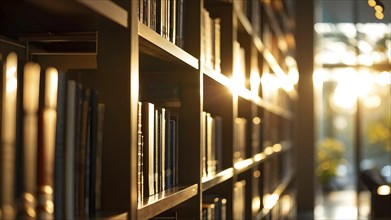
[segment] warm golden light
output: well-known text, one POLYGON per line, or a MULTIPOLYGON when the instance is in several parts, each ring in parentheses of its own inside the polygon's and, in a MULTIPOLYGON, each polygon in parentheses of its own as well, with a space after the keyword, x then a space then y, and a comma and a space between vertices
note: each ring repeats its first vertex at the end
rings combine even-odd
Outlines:
POLYGON ((256 170, 256 172, 255 170, 253 174, 254 178, 259 178, 261 174, 262 173, 258 170, 256 170))
POLYGON ((273 147, 269 147, 271 146, 267 147, 264 149, 264 152, 267 156, 272 154, 273 152, 273 147))
POLYGON ((3 128, 7 128, 2 130, 2 138, 3 142, 8 144, 13 142, 15 138, 16 127, 16 108, 17 102, 16 104, 17 90, 17 56, 13 51, 6 57, 5 68, 6 73, 4 76, 3 82, 5 93, 3 93, 3 105, 2 122, 3 128))
POLYGON ((261 123, 261 118, 259 117, 254 117, 252 121, 253 121, 253 123, 257 125, 261 123))
POLYGON ((391 194, 391 187, 387 185, 382 185, 378 187, 377 190, 377 194, 380 195, 387 195, 391 194))
POLYGON ((382 20, 384 18, 384 14, 382 12, 378 11, 375 13, 375 17, 380 20, 382 20))
POLYGON ((376 6, 376 1, 374 0, 368 0, 368 4, 371 8, 372 7, 376 6))
POLYGON ((260 209, 261 205, 261 201, 259 196, 255 196, 252 201, 252 209, 254 212, 258 212, 260 209))
POLYGON ((383 7, 380 5, 376 5, 374 8, 376 12, 383 12, 383 7))
POLYGON ((264 207, 267 209, 272 209, 275 205, 277 202, 279 198, 280 197, 276 194, 266 194, 264 198, 264 207))
POLYGON ((36 112, 38 108, 39 90, 40 71, 40 67, 38 63, 29 62, 25 64, 24 71, 24 85, 23 98, 24 108, 26 112, 36 112))
POLYGON ((252 71, 250 77, 250 84, 252 93, 257 96, 259 92, 259 88, 261 80, 259 75, 258 71, 252 71))
POLYGON ((389 72, 383 72, 381 73, 377 76, 376 81, 377 83, 384 86, 385 85, 390 85, 391 83, 391 73, 389 72))
POLYGON ((259 153, 254 156, 254 160, 257 162, 262 160, 266 158, 264 157, 266 157, 264 153, 259 153))
POLYGON ((235 169, 239 170, 249 166, 253 163, 252 159, 245 159, 247 160, 243 160, 235 163, 234 166, 235 169))
POLYGON ((48 67, 46 71, 45 84, 45 106, 49 108, 56 108, 57 102, 57 97, 58 77, 58 70, 52 67, 48 67))
POLYGON ((280 144, 277 144, 273 145, 273 151, 276 152, 280 152, 282 149, 282 145, 280 144))

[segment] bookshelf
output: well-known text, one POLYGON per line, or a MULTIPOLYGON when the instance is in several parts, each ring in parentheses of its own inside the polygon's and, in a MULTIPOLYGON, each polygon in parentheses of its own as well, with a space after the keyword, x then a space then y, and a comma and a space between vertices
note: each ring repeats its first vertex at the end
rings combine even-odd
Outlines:
MULTIPOLYGON (((104 104, 104 125, 102 131, 101 156, 98 160, 100 186, 84 185, 88 187, 97 187, 91 198, 75 190, 74 199, 60 202, 52 198, 55 210, 48 213, 57 217, 70 215, 79 219, 107 218, 112 219, 149 219, 162 216, 183 219, 203 219, 213 212, 217 219, 241 216, 246 219, 295 219, 295 138, 293 130, 296 120, 297 82, 290 81, 292 73, 296 73, 294 39, 290 38, 294 30, 294 20, 290 0, 250 0, 246 1, 212 0, 193 1, 173 0, 162 1, 146 0, 133 1, 125 0, 73 0, 65 1, 22 0, 0 2, 0 62, 3 66, 10 51, 15 52, 18 58, 18 91, 23 91, 23 65, 32 60, 41 66, 41 75, 49 67, 54 66, 67 79, 82 84, 82 88, 89 88, 99 90, 99 102, 104 104), (153 105, 155 109, 148 120, 153 122, 148 124, 140 118, 139 103, 153 105), (63 202, 71 205, 75 210, 64 209, 65 215, 57 213, 63 202), (98 206, 87 210, 78 207, 90 204, 84 201, 95 201, 98 206), (153 148, 155 152, 150 159, 145 153, 153 148), (148 131, 153 138, 146 141, 147 134, 140 131, 148 131), (148 162, 152 169, 143 169, 148 162), (149 185, 150 173, 153 183, 149 185)), ((23 205, 19 207, 24 191, 21 182, 27 178, 19 166, 3 156, 1 160, 0 172, 2 179, 15 178, 16 187, 11 189, 17 196, 1 200, 0 208, 10 219, 25 216, 23 205), (14 169, 11 176, 4 175, 10 164, 14 169), (4 208, 9 205, 14 208, 9 214, 4 208)), ((24 151, 23 125, 20 121, 26 116, 21 109, 23 96, 19 94, 13 155, 18 159, 24 151)), ((3 101, 7 94, 2 92, 0 109, 3 113, 3 101)), ((76 140, 74 156, 78 158, 78 144, 76 140)), ((2 89, 5 74, 2 68, 2 89)), ((60 186, 51 184, 55 191, 60 186)), ((82 133, 76 132, 74 137, 79 137, 82 133)), ((41 209, 35 209, 37 215, 41 213, 41 209)), ((68 188, 71 183, 64 182, 68 188)), ((74 169, 76 174, 82 171, 74 169)), ((80 181, 77 175, 74 181, 80 181)))

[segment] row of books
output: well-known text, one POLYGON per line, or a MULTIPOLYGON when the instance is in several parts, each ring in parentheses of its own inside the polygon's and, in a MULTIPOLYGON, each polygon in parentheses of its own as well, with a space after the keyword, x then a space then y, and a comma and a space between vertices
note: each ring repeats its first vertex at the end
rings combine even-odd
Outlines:
POLYGON ((224 198, 219 196, 211 195, 203 195, 202 210, 202 220, 226 220, 227 210, 226 206, 227 200, 224 198))
POLYGON ((247 119, 242 117, 239 117, 234 119, 234 136, 233 143, 234 153, 233 158, 234 162, 237 162, 246 159, 246 146, 247 142, 246 140, 247 124, 247 119))
POLYGON ((234 41, 233 48, 234 61, 233 66, 233 79, 235 83, 238 88, 244 88, 249 85, 249 79, 246 75, 246 65, 245 54, 245 50, 240 44, 238 41, 234 41))
POLYGON ((183 4, 184 4, 183 0, 138 0, 138 16, 140 21, 147 26, 159 34, 163 37, 182 48, 183 46, 183 4))
POLYGON ((16 54, 12 52, 7 57, 4 64, 2 103, 1 109, 2 113, 2 126, 0 164, 0 202, 1 214, 4 219, 27 218, 73 218, 77 215, 92 215, 100 208, 101 194, 100 190, 101 182, 101 165, 104 111, 104 104, 100 104, 97 90, 83 88, 81 84, 67 78, 67 74, 59 71, 55 68, 49 67, 43 72, 39 64, 34 62, 25 62, 23 71, 18 69, 18 59, 16 54))
POLYGON ((245 200, 246 191, 245 189, 246 185, 246 181, 245 180, 241 180, 234 183, 233 196, 233 219, 246 219, 245 213, 245 209, 246 205, 245 200))
POLYGON ((202 112, 201 124, 202 126, 202 136, 201 144, 202 150, 203 178, 209 178, 214 176, 217 172, 222 170, 222 118, 218 116, 213 116, 209 113, 205 112, 202 112))
POLYGON ((137 123, 138 127, 138 150, 137 172, 138 190, 138 201, 141 202, 144 197, 148 197, 173 187, 177 186, 177 149, 178 117, 176 114, 172 114, 168 109, 158 107, 149 102, 138 102, 138 119, 137 123))
POLYGON ((219 72, 221 71, 221 54, 220 56, 221 50, 221 29, 220 25, 221 19, 219 18, 211 18, 209 13, 206 9, 202 9, 201 22, 202 27, 201 34, 202 43, 201 52, 201 62, 207 66, 219 72))

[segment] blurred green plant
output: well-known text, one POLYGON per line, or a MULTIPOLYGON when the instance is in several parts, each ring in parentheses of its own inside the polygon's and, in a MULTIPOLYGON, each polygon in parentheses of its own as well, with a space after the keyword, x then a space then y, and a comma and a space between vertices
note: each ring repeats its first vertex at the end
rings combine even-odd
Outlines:
POLYGON ((343 159, 344 151, 345 147, 342 142, 334 138, 324 138, 318 142, 316 146, 317 152, 317 159, 318 165, 316 171, 317 176, 319 177, 320 181, 323 185, 328 185, 333 178, 337 176, 337 169, 338 165, 342 163, 343 159))

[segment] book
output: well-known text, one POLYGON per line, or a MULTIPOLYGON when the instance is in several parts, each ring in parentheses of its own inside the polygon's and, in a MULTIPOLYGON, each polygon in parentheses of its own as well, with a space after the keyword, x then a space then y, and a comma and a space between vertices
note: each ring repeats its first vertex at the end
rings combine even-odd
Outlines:
POLYGON ((59 219, 63 218, 64 214, 64 166, 65 160, 64 156, 65 142, 65 133, 66 95, 67 81, 65 73, 59 71, 58 80, 58 100, 57 111, 56 144, 55 148, 54 177, 54 218, 59 219))
POLYGON ((86 146, 91 148, 88 156, 90 161, 89 168, 89 184, 86 193, 87 193, 86 197, 88 198, 88 206, 86 203, 86 208, 88 208, 88 215, 91 216, 95 213, 95 197, 96 163, 97 142, 98 126, 98 111, 99 99, 99 95, 98 90, 92 89, 90 99, 90 106, 91 118, 89 126, 90 127, 89 132, 90 130, 89 139, 91 144, 86 146))
POLYGON ((42 219, 53 218, 54 210, 53 206, 54 168, 54 155, 56 131, 56 123, 57 111, 56 113, 58 90, 58 70, 52 67, 48 67, 45 72, 45 76, 43 100, 43 104, 39 110, 38 127, 38 153, 37 157, 38 163, 38 171, 37 180, 38 184, 37 195, 38 202, 37 209, 37 217, 42 219))
POLYGON ((242 160, 246 158, 245 151, 246 153, 246 130, 247 122, 246 118, 243 118, 239 117, 234 120, 234 142, 233 140, 234 148, 234 162, 236 162, 242 160))
POLYGON ((177 23, 176 19, 177 13, 177 0, 170 0, 170 17, 169 22, 170 20, 170 26, 169 37, 170 41, 174 44, 176 44, 176 32, 177 26, 176 28, 177 23))
POLYGON ((155 133, 154 129, 155 119, 154 114, 155 116, 154 104, 147 102, 142 102, 142 133, 144 137, 143 158, 143 162, 144 184, 144 197, 151 196, 155 194, 154 175, 154 155, 155 147, 154 149, 155 143, 155 133))
POLYGON ((163 191, 166 187, 165 186, 165 169, 166 141, 166 125, 167 127, 166 118, 166 114, 167 112, 165 108, 159 108, 158 111, 158 127, 159 125, 158 131, 159 129, 158 138, 159 142, 158 149, 158 163, 159 161, 158 168, 158 179, 159 191, 163 191))
POLYGON ((3 74, 2 121, 2 128, 1 138, 2 142, 0 158, 0 196, 0 210, 4 219, 12 219, 16 216, 15 209, 14 193, 15 191, 15 180, 14 182, 15 174, 15 148, 16 126, 16 109, 17 87, 17 53, 11 52, 6 57, 4 65, 4 72, 8 74, 3 74))
POLYGON ((39 95, 40 73, 41 69, 39 64, 32 62, 27 62, 24 67, 23 80, 23 95, 24 127, 23 131, 24 135, 23 148, 23 156, 22 158, 24 167, 23 168, 23 190, 22 211, 19 217, 26 218, 34 218, 36 215, 36 202, 37 164, 37 151, 38 129, 38 117, 39 95))
POLYGON ((101 190, 102 186, 102 160, 103 136, 105 113, 105 104, 99 102, 98 107, 98 111, 97 132, 96 152, 95 159, 95 190, 95 210, 101 210, 102 198, 101 190))
POLYGON ((70 80, 67 82, 66 115, 65 142, 65 168, 64 166, 65 171, 64 182, 65 186, 64 191, 64 197, 65 201, 64 206, 64 218, 73 218, 75 215, 75 181, 75 132, 76 114, 75 116, 76 100, 77 86, 76 81, 70 80))
POLYGON ((222 165, 223 157, 222 138, 222 132, 223 127, 222 123, 223 118, 219 116, 215 116, 214 118, 215 126, 214 133, 215 131, 215 142, 216 160, 216 172, 222 171, 223 170, 222 165))
POLYGON ((176 13, 176 26, 175 39, 176 37, 175 44, 178 46, 182 48, 184 48, 184 40, 183 23, 184 4, 184 0, 176 0, 177 4, 176 13))
POLYGON ((225 198, 216 195, 212 195, 206 194, 208 195, 203 195, 203 204, 213 204, 214 206, 214 210, 212 214, 211 219, 221 220, 225 220, 226 218, 226 202, 227 202, 225 198))
POLYGON ((213 18, 214 24, 214 68, 217 72, 221 72, 221 27, 220 22, 221 24, 221 19, 219 18, 215 18, 214 20, 213 18))
POLYGON ((87 87, 83 92, 81 99, 82 99, 81 110, 81 120, 80 129, 81 133, 80 137, 79 160, 77 172, 78 178, 77 186, 78 202, 78 210, 81 215, 86 215, 86 190, 87 174, 86 176, 87 170, 87 153, 88 133, 89 113, 90 91, 87 87))
POLYGON ((143 166, 142 168, 143 160, 143 148, 142 150, 144 139, 143 141, 142 126, 142 102, 138 102, 137 109, 137 190, 138 188, 137 198, 138 202, 142 201, 144 195, 143 190, 144 186, 143 185, 143 166))
POLYGON ((233 200, 233 207, 235 207, 233 210, 233 219, 245 219, 245 195, 245 188, 246 182, 245 180, 241 180, 234 183, 233 200))

